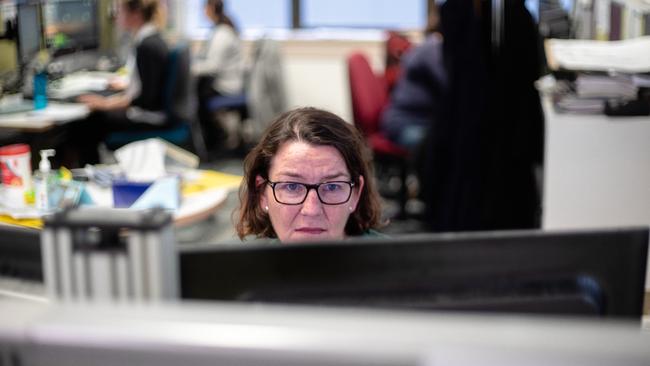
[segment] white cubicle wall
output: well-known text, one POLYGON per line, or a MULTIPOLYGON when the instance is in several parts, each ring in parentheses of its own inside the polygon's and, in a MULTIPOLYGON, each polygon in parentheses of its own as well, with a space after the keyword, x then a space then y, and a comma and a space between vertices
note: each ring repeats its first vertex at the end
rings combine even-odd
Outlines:
MULTIPOLYGON (((347 121, 352 122, 352 115, 346 59, 349 54, 355 51, 362 51, 368 56, 371 64, 377 73, 382 73, 384 64, 384 41, 382 32, 377 32, 374 36, 363 39, 344 39, 305 37, 278 40, 282 52, 288 105, 289 108, 304 106, 311 106, 325 109, 339 115, 347 121)), ((245 41, 245 46, 249 49, 253 41, 245 41)))
POLYGON ((548 100, 544 102, 546 122, 546 143, 543 221, 544 229, 621 227, 626 226, 650 226, 650 116, 640 117, 609 117, 602 115, 559 114, 554 111, 548 100))

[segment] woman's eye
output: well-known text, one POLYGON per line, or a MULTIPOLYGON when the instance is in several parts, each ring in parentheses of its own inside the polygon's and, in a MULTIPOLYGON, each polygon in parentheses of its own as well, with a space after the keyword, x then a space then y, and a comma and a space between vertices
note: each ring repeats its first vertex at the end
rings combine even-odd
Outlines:
POLYGON ((325 190, 328 192, 335 192, 341 189, 341 185, 339 184, 333 183, 329 183, 325 185, 325 190))
POLYGON ((283 185, 282 188, 283 189, 290 192, 294 192, 299 190, 301 186, 300 184, 294 183, 287 183, 283 185))

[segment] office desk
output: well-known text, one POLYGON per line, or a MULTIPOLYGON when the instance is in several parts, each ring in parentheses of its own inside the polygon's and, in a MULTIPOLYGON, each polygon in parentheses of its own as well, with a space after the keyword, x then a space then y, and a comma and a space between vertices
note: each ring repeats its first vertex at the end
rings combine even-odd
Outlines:
POLYGON ((50 102, 46 108, 42 110, 0 115, 0 129, 6 129, 17 130, 23 132, 38 133, 47 131, 58 125, 75 120, 85 118, 91 112, 85 105, 76 103, 66 103, 50 102))
MULTIPOLYGON (((85 118, 90 112, 86 105, 75 103, 66 103, 50 101, 47 108, 37 111, 0 115, 0 129, 10 129, 33 133, 43 132, 48 130, 59 124, 79 119, 85 118)), ((48 94, 53 98, 60 100, 78 95, 106 90, 110 80, 118 76, 116 73, 80 71, 68 75, 61 79, 51 82, 48 88, 48 94)))
MULTIPOLYGON (((209 217, 222 207, 229 193, 239 187, 241 177, 214 171, 194 170, 189 173, 191 181, 183 184, 182 191, 182 201, 180 206, 174 214, 174 225, 179 228, 191 225, 209 217)), ((101 188, 95 185, 91 185, 86 188, 88 192, 100 207, 109 207, 113 201, 111 188, 101 188)), ((42 221, 38 219, 15 220, 5 215, 0 215, 0 224, 25 226, 39 230, 42 226, 42 221)))

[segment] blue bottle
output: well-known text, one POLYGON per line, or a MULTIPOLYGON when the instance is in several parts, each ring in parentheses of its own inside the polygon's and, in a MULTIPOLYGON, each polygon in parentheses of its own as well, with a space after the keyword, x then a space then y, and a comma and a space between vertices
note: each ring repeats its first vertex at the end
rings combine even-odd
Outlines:
POLYGON ((47 96, 47 75, 46 71, 36 72, 33 78, 33 92, 34 108, 37 110, 46 108, 48 103, 47 96))

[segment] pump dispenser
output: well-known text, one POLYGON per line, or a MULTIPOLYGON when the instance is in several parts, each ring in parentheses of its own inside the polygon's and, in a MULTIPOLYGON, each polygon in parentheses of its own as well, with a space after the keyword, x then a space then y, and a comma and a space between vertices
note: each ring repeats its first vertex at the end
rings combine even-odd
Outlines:
POLYGON ((35 185, 35 194, 36 208, 39 210, 46 211, 50 210, 49 198, 51 165, 49 158, 55 155, 55 150, 52 149, 40 150, 41 159, 39 163, 39 171, 37 175, 37 181, 35 185))

